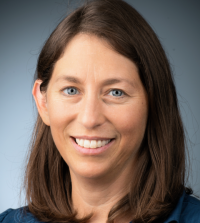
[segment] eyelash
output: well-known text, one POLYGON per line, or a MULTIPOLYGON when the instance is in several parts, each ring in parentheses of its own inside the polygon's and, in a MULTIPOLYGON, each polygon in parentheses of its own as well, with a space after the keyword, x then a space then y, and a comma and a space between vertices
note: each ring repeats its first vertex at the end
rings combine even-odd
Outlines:
MULTIPOLYGON (((121 99, 127 94, 125 92, 119 89, 113 88, 114 89, 110 89, 109 93, 114 90, 122 92, 122 96, 116 97, 116 99, 121 99)), ((67 87, 62 90, 63 91, 67 90, 68 89, 73 88, 77 90, 78 91, 76 87, 70 86, 71 87, 67 87)), ((68 94, 64 93, 64 94, 68 95, 70 94, 68 94)), ((70 95, 70 96, 74 96, 72 95, 70 95)))

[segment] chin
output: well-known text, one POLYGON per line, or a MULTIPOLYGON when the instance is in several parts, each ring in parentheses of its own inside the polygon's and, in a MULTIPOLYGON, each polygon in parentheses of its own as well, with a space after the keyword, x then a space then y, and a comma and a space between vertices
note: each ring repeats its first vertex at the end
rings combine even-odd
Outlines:
POLYGON ((70 168, 70 172, 71 174, 73 173, 74 175, 82 177, 87 178, 95 179, 104 177, 110 172, 108 167, 100 165, 97 163, 84 162, 78 166, 70 168))

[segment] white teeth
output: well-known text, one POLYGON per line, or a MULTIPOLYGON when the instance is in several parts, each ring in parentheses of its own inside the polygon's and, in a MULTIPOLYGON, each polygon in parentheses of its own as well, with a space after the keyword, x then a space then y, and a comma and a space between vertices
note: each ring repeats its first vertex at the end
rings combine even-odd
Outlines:
POLYGON ((88 140, 84 140, 84 147, 86 148, 90 148, 90 141, 88 140))
POLYGON ((97 142, 94 140, 92 140, 90 144, 90 148, 96 148, 97 146, 97 142))
POLYGON ((75 139, 78 145, 82 147, 89 148, 96 148, 101 147, 109 143, 111 140, 97 140, 99 141, 95 140, 87 140, 79 139, 75 139))
POLYGON ((103 146, 101 140, 98 140, 97 145, 97 147, 99 147, 103 146))

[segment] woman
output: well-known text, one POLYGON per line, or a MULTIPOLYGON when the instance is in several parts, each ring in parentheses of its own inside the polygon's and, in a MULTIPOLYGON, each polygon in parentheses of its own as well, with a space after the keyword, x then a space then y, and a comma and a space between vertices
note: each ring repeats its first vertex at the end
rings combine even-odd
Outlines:
POLYGON ((39 56, 35 81, 32 92, 38 109, 38 118, 35 126, 29 160, 27 167, 24 184, 26 189, 27 206, 15 210, 9 209, 0 215, 0 222, 91 222, 113 222, 117 223, 140 222, 200 222, 200 201, 189 195, 193 191, 185 187, 185 141, 183 127, 177 102, 176 92, 168 61, 161 45, 155 33, 138 12, 122 0, 94 0, 77 9, 63 20, 57 27, 46 42, 39 56))

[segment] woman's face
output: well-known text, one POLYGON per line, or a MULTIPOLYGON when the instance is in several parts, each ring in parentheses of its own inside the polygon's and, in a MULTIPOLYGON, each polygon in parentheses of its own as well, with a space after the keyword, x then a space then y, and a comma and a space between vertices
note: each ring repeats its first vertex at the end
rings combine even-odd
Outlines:
MULTIPOLYGON (((132 61, 112 50, 104 39, 102 40, 92 35, 78 34, 71 41, 67 46, 63 55, 56 63, 53 73, 46 92, 46 113, 41 115, 46 124, 50 126, 53 138, 58 149, 61 155, 68 165, 71 173, 84 177, 91 178, 101 177, 113 173, 119 174, 123 170, 130 171, 133 166, 134 157, 140 146, 145 132, 148 114, 148 104, 146 92, 140 80, 137 67, 132 61), (102 147, 97 141, 98 148, 83 148, 85 146, 77 146, 73 138, 84 139, 88 137, 91 139, 114 139, 107 145, 102 147)), ((91 140, 84 142, 86 147, 91 140)), ((96 141, 91 143, 95 147, 96 141)))

